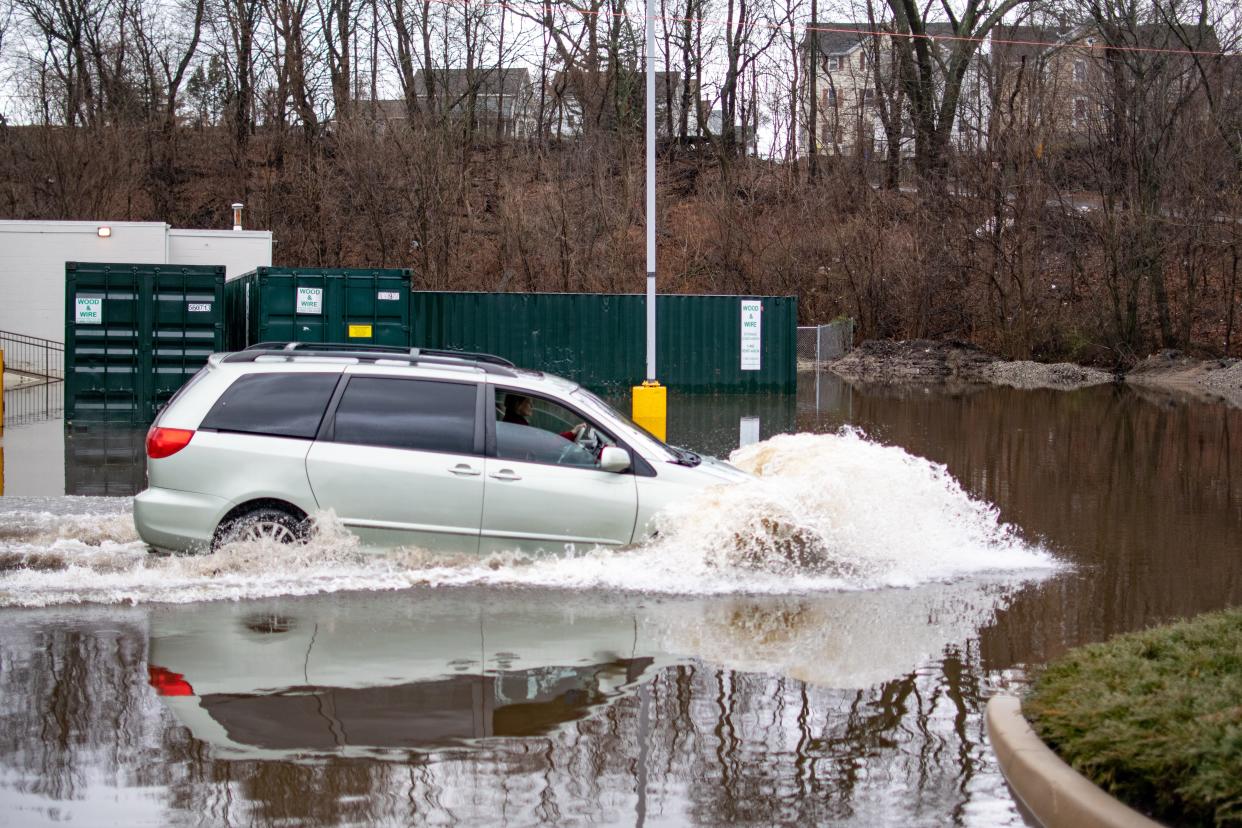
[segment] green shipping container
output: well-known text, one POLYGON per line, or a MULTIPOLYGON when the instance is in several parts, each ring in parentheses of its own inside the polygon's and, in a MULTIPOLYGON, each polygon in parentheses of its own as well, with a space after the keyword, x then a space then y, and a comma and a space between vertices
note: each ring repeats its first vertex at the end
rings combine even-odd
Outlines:
POLYGON ((339 269, 262 267, 227 283, 226 308, 229 332, 229 349, 239 350, 259 342, 338 342, 408 347, 410 341, 409 302, 411 272, 406 269, 339 269))
MULTIPOLYGON (((645 297, 641 295, 441 292, 411 292, 412 346, 480 351, 506 357, 518 365, 561 375, 601 391, 614 392, 643 381, 646 361, 645 297)), ((657 296, 657 379, 663 384, 680 391, 793 393, 796 389, 796 297, 670 295, 657 296)))
POLYGON ((65 420, 146 423, 205 362, 208 356, 225 348, 223 303, 225 278, 224 266, 198 266, 67 262, 66 269, 65 366, 65 420))

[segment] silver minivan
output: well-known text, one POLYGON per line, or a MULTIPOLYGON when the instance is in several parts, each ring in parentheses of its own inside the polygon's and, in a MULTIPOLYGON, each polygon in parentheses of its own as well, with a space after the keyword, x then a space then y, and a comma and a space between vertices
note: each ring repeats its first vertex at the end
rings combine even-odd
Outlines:
POLYGON ((567 546, 626 545, 648 534, 653 516, 667 505, 705 487, 751 478, 727 463, 663 444, 581 386, 552 375, 520 369, 495 356, 457 352, 373 347, 265 343, 240 352, 214 355, 160 414, 147 436, 148 487, 134 499, 136 531, 147 544, 164 551, 208 550, 232 539, 265 537, 292 542, 307 534, 311 514, 329 509, 367 544, 483 554, 502 550, 561 551, 567 546))

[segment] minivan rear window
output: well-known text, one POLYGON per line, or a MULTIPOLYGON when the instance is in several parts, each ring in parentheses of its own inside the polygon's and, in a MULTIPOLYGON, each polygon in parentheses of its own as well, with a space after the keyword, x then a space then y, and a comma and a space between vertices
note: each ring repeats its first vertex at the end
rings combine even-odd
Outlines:
POLYGON ((229 387, 204 419, 200 428, 224 431, 310 439, 315 436, 340 374, 336 373, 257 373, 242 376, 229 387))
POLYGON ((336 409, 333 436, 335 442, 470 455, 474 451, 477 386, 472 384, 396 378, 352 377, 336 409))

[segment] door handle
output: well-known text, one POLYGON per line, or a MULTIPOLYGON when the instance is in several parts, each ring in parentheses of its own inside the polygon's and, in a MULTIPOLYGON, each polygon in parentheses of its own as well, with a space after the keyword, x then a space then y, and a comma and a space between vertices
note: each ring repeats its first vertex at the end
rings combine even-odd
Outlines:
POLYGON ((504 481, 514 481, 519 480, 522 478, 510 469, 503 469, 500 471, 489 475, 491 478, 504 481))
POLYGON ((462 476, 477 476, 481 474, 480 471, 466 464, 462 463, 448 469, 449 472, 455 475, 462 476))

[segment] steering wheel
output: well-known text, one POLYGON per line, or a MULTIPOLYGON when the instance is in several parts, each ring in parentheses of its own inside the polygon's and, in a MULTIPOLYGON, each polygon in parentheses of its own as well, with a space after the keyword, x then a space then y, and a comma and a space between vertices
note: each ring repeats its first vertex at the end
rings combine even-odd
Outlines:
POLYGON ((589 425, 585 425, 578 434, 575 441, 577 445, 588 451, 593 455, 597 454, 600 447, 601 439, 595 429, 589 425))

